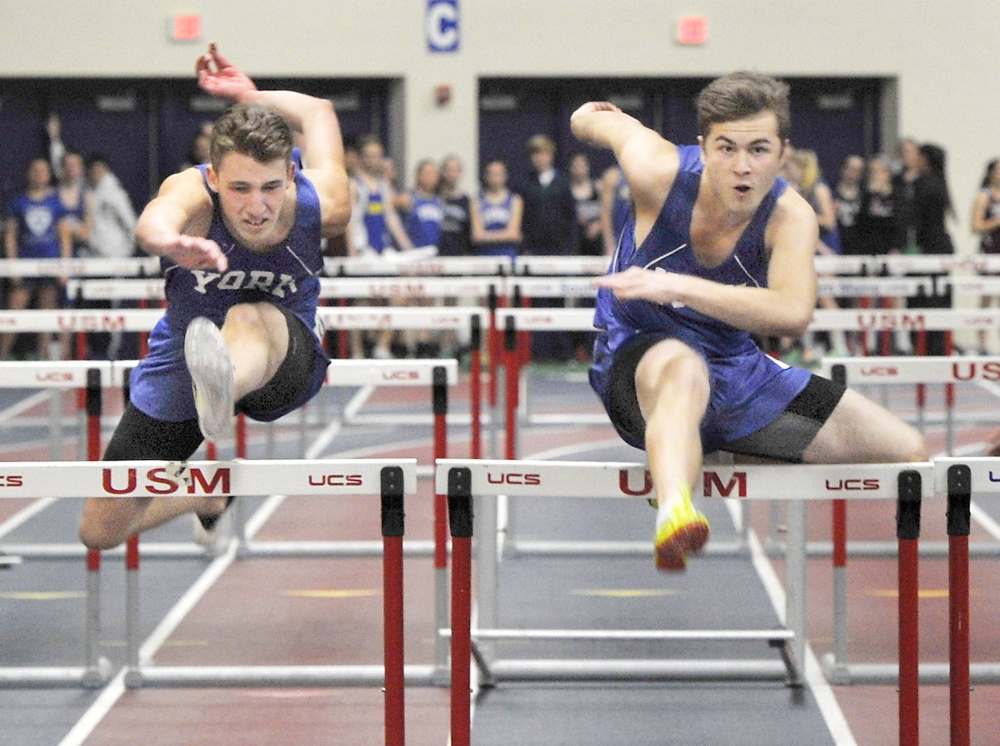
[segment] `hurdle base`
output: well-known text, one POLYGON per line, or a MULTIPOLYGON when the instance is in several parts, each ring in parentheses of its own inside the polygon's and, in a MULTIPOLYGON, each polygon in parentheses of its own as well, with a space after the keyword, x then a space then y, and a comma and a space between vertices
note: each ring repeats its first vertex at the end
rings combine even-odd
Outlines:
POLYGON ((482 686, 493 686, 504 683, 559 682, 568 683, 627 682, 736 682, 790 681, 788 669, 784 661, 718 660, 606 660, 509 659, 490 662, 481 679, 482 686))
MULTIPOLYGON (((651 558, 653 554, 653 542, 607 541, 556 541, 508 539, 504 542, 504 554, 509 557, 526 556, 559 557, 579 557, 594 556, 651 558)), ((748 554, 748 547, 746 543, 738 541, 733 542, 709 541, 698 554, 703 557, 743 555, 748 554)))
MULTIPOLYGON (((381 558, 383 553, 383 541, 243 541, 238 544, 237 555, 238 559, 275 558, 345 558, 350 557, 381 558)), ((432 557, 434 552, 433 541, 403 541, 403 555, 410 557, 432 557)))
MULTIPOLYGON (((178 688, 182 687, 201 688, 328 687, 385 687, 385 671, 382 665, 326 666, 146 666, 128 669, 125 674, 126 688, 178 688)), ((403 668, 405 686, 433 686, 434 667, 427 665, 408 665, 403 668)))
MULTIPOLYGON (((832 654, 827 653, 822 659, 821 666, 825 677, 831 685, 878 685, 897 686, 899 681, 898 664, 836 664, 833 660, 832 654)), ((950 681, 949 663, 921 663, 918 668, 918 680, 921 685, 948 685, 950 681)), ((970 664, 970 684, 988 685, 1000 683, 1000 664, 990 663, 970 664)))
MULTIPOLYGON (((898 541, 848 541, 847 546, 847 558, 898 558, 898 541)), ((919 556, 923 558, 943 558, 948 556, 948 543, 944 541, 920 541, 918 547, 919 556)), ((1000 543, 993 541, 978 541, 970 544, 969 551, 970 557, 979 557, 988 558, 1000 556, 1000 543)), ((833 543, 828 541, 807 542, 806 553, 809 558, 830 558, 833 554, 833 543)), ((783 558, 785 554, 785 543, 769 537, 765 543, 765 552, 769 558, 783 558)))
POLYGON ((0 689, 29 688, 47 689, 52 688, 74 688, 97 689, 107 684, 113 676, 112 664, 106 659, 102 657, 95 667, 12 667, 0 668, 0 689))

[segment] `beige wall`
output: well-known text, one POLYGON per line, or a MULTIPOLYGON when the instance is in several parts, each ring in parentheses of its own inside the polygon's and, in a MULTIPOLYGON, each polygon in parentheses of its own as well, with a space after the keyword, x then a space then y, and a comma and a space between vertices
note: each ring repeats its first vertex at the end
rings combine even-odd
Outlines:
POLYGON ((667 0, 461 0, 462 48, 458 54, 429 54, 423 37, 425 0, 372 0, 352 2, 297 0, 268 4, 214 0, 104 0, 93 2, 0 0, 0 76, 184 76, 202 46, 169 42, 166 19, 176 12, 201 12, 206 38, 219 41, 221 49, 253 74, 280 76, 387 76, 401 79, 406 174, 414 159, 458 152, 475 172, 477 111, 475 100, 478 76, 706 76, 746 67, 781 75, 887 76, 898 80, 898 118, 900 133, 941 143, 949 152, 949 177, 961 221, 951 229, 962 250, 974 246, 967 227, 969 207, 985 161, 1000 152, 1000 89, 991 57, 1000 27, 1000 0, 839 0, 833 3, 808 0, 695 0, 681 4, 667 0), (703 47, 681 47, 672 41, 679 11, 710 17, 710 40, 703 47), (452 84, 455 94, 451 106, 438 109, 432 99, 436 85, 452 84))

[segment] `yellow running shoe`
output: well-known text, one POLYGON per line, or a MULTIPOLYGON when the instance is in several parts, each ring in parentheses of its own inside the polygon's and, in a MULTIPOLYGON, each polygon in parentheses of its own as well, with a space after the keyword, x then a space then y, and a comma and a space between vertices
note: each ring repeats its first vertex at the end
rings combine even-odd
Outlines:
POLYGON ((674 508, 668 519, 657 527, 654 542, 656 567, 663 571, 683 571, 686 567, 687 557, 700 551, 709 538, 709 527, 706 517, 693 507, 689 490, 685 490, 680 503, 674 508))

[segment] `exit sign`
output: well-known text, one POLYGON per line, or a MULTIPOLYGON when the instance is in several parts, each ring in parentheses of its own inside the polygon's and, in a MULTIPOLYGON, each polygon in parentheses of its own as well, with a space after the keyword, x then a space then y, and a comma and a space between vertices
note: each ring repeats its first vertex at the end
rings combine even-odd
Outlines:
POLYGON ((170 20, 170 35, 172 40, 180 42, 198 41, 202 35, 202 18, 201 14, 179 14, 174 16, 170 20))
POLYGON ((681 16, 678 20, 678 26, 677 37, 678 43, 685 45, 696 45, 706 43, 708 38, 708 16, 681 16))

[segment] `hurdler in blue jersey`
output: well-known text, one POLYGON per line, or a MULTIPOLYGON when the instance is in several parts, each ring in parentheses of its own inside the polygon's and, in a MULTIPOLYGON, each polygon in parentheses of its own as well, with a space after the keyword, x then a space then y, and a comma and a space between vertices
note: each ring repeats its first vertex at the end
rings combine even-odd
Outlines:
MULTIPOLYGON (((315 328, 322 239, 342 233, 350 216, 350 197, 338 121, 329 101, 289 91, 258 91, 252 81, 211 47, 197 62, 199 83, 206 92, 237 102, 214 124, 210 163, 170 176, 139 218, 136 240, 146 252, 160 257, 166 285, 167 311, 150 336, 150 352, 131 375, 131 399, 105 453, 105 460, 187 460, 204 440, 228 436, 235 411, 268 422, 306 403, 321 387, 328 361, 315 328), (292 157, 294 136, 298 135, 306 169, 297 169, 292 157)), ((99 549, 115 546, 130 536, 184 513, 195 513, 207 529, 228 504, 227 497, 173 497, 165 498, 93 498, 86 501, 79 534, 87 546, 99 549)))
POLYGON ((678 147, 607 102, 587 103, 572 115, 572 130, 582 141, 613 150, 629 187, 634 210, 620 233, 608 275, 599 279, 595 324, 601 331, 595 345, 591 381, 624 441, 646 450, 658 508, 654 545, 655 562, 661 570, 684 570, 688 556, 700 550, 708 538, 708 522, 691 502, 705 453, 718 450, 781 461, 811 463, 924 461, 925 447, 920 434, 897 417, 854 392, 765 356, 751 336, 801 336, 809 323, 817 296, 813 256, 818 230, 814 210, 776 175, 788 151, 789 113, 787 86, 757 73, 734 73, 712 82, 698 98, 699 146, 678 147))

